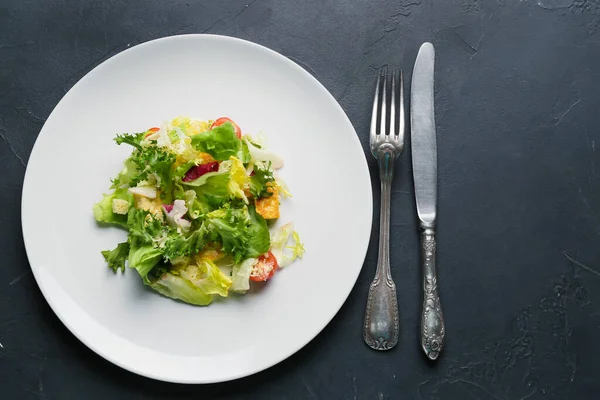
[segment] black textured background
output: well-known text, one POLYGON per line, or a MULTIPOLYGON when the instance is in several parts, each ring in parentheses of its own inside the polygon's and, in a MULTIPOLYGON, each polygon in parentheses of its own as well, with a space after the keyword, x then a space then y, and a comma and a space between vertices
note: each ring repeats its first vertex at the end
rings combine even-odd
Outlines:
MULTIPOLYGON (((600 349, 596 339, 600 331, 600 207, 600 64, 600 5, 598 0, 488 0, 207 1, 49 1, 1 0, 0 11, 0 399, 129 399, 221 398, 252 399, 597 399, 600 388, 600 349), (368 285, 373 275, 376 258, 375 233, 358 283, 334 321, 306 348, 275 367, 251 377, 224 384, 195 387, 167 384, 142 378, 111 365, 81 344, 55 317, 34 282, 24 250, 20 222, 20 202, 23 177, 29 154, 43 123, 65 92, 95 65, 130 46, 162 36, 204 32, 234 36, 257 42, 284 54, 315 75, 338 100, 351 119, 366 150, 369 115, 375 72, 383 64, 402 67, 408 82, 419 44, 431 40, 437 49, 436 94, 440 180, 438 258, 440 287, 447 326, 447 344, 440 361, 428 364, 419 348, 417 329, 421 295, 416 222, 408 152, 399 160, 393 194, 392 237, 393 273, 397 284, 401 317, 401 342, 391 353, 374 353, 362 343, 361 326, 368 285)), ((376 206, 380 201, 375 161, 369 157, 376 206)))

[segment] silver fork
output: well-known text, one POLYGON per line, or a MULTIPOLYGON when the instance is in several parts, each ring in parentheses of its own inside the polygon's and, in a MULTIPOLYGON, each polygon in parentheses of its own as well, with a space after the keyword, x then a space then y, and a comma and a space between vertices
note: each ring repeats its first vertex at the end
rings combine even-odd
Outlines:
POLYGON ((399 82, 399 130, 395 131, 396 115, 396 102, 395 73, 388 74, 387 69, 381 69, 377 80, 370 132, 370 148, 373 155, 377 158, 380 174, 381 190, 380 228, 378 262, 376 273, 369 290, 364 322, 363 338, 369 347, 378 350, 389 350, 397 344, 399 335, 399 321, 396 288, 391 275, 389 256, 390 202, 391 183, 393 175, 394 160, 402 153, 404 146, 404 131, 405 124, 403 92, 403 76, 401 70, 399 82), (386 96, 387 85, 391 86, 390 104, 388 108, 386 96), (389 124, 386 117, 389 111, 389 124), (378 122, 378 112, 380 117, 378 122))

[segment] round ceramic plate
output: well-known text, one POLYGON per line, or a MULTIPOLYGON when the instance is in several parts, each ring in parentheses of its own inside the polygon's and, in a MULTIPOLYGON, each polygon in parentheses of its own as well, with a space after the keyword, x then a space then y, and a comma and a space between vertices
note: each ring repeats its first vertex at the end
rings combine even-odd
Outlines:
POLYGON ((365 155, 350 121, 330 93, 313 76, 285 57, 260 45, 228 37, 208 35, 185 35, 159 39, 133 47, 100 64, 77 83, 57 105, 43 127, 33 149, 26 172, 22 201, 22 220, 24 239, 31 267, 43 295, 62 322, 88 347, 117 366, 154 379, 184 383, 210 383, 240 378, 265 369, 289 357, 313 339, 338 312, 355 283, 366 254, 372 222, 372 192, 365 155), (281 223, 294 221, 307 249, 304 258, 278 273, 263 289, 243 296, 231 296, 203 308, 170 300, 145 287, 134 270, 115 275, 107 266, 99 251, 113 248, 126 237, 126 231, 96 225, 91 208, 109 188, 111 178, 117 174, 131 149, 114 143, 115 133, 138 132, 177 116, 211 119, 228 115, 248 133, 264 132, 271 148, 286 160, 281 173, 294 197, 282 202, 281 223))

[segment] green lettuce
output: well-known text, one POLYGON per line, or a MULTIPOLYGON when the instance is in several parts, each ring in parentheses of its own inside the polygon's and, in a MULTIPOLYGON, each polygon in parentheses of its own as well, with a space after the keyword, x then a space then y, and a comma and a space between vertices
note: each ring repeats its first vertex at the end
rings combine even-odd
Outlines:
POLYGON ((123 272, 125 269, 125 263, 127 259, 130 250, 130 246, 128 242, 125 242, 118 244, 116 248, 112 250, 103 251, 101 252, 107 262, 109 267, 116 273, 119 269, 123 272))
POLYGON ((268 191, 268 187, 267 183, 274 181, 273 173, 270 168, 270 165, 266 168, 255 167, 253 171, 254 171, 254 175, 250 176, 250 192, 255 198, 268 197, 272 195, 272 193, 268 191))
POLYGON ((181 198, 186 201, 186 206, 188 209, 188 213, 189 217, 193 220, 198 219, 202 215, 209 212, 211 210, 207 206, 198 200, 196 192, 193 190, 188 190, 182 193, 181 198))
POLYGON ((143 278, 162 260, 162 253, 160 249, 158 249, 151 245, 143 245, 141 246, 131 245, 128 260, 129 267, 136 269, 141 277, 143 278))
POLYGON ((225 124, 215 127, 208 131, 192 136, 191 144, 196 150, 210 154, 214 159, 220 161, 229 159, 229 157, 238 155, 238 152, 242 151, 242 145, 240 139, 236 137, 234 125, 229 122, 225 123, 225 124))
POLYGON ((237 158, 241 160, 244 164, 249 163, 252 159, 248 146, 247 142, 243 139, 241 142, 241 148, 239 152, 238 153, 237 158))
POLYGON ((140 209, 131 208, 127 216, 127 227, 129 231, 129 241, 132 242, 142 244, 152 244, 154 240, 163 234, 166 228, 161 221, 148 211, 140 209))
POLYGON ((136 163, 130 158, 125 160, 123 168, 120 172, 116 178, 111 180, 112 184, 110 189, 115 189, 121 187, 119 186, 125 185, 130 186, 131 181, 139 172, 136 163))
POLYGON ((181 180, 190 169, 196 165, 197 164, 193 161, 188 161, 176 167, 172 173, 172 178, 181 180))
POLYGON ((113 182, 113 186, 117 183, 123 184, 126 183, 131 187, 136 186, 139 182, 148 180, 152 178, 156 180, 156 186, 161 190, 161 195, 166 203, 170 203, 172 200, 171 196, 173 179, 171 175, 173 163, 175 162, 176 156, 164 149, 155 145, 142 146, 141 143, 144 133, 130 135, 126 134, 116 136, 115 140, 119 145, 124 143, 136 147, 132 154, 126 162, 126 182, 122 180, 123 171, 113 182))
POLYGON ((246 247, 245 257, 250 257, 255 258, 267 252, 270 246, 270 234, 265 220, 261 215, 257 213, 254 207, 249 207, 250 224, 247 229, 247 233, 248 241, 246 247))
POLYGON ((205 219, 204 226, 211 236, 210 237, 215 239, 223 245, 223 251, 233 256, 236 263, 240 261, 244 258, 245 251, 245 247, 248 241, 246 234, 247 226, 247 222, 249 218, 247 211, 244 209, 229 209, 209 214, 209 218, 205 219))
POLYGON ((243 164, 239 159, 235 157, 231 157, 229 160, 230 164, 229 173, 229 182, 228 186, 229 192, 232 197, 243 199, 247 205, 248 201, 243 189, 249 181, 249 177, 243 164))
POLYGON ((231 279, 220 270, 213 262, 207 260, 203 260, 197 265, 190 265, 185 263, 170 271, 164 271, 161 269, 157 279, 144 279, 145 284, 162 294, 170 298, 181 300, 188 303, 204 306, 210 304, 213 299, 213 295, 218 295, 226 298, 232 283, 231 279))
POLYGON ((102 200, 94 205, 93 208, 94 216, 97 221, 101 223, 114 224, 127 228, 127 221, 128 217, 127 215, 117 214, 112 211, 112 203, 114 199, 118 199, 127 200, 131 205, 133 201, 133 196, 128 192, 126 188, 120 188, 109 194, 104 194, 102 200))
POLYGON ((199 289, 208 294, 216 294, 223 297, 227 297, 229 289, 232 283, 231 279, 226 275, 211 261, 206 259, 199 261, 198 265, 191 265, 179 271, 180 276, 188 280, 199 289))
POLYGON ((145 132, 140 132, 138 133, 130 134, 124 133, 126 134, 118 134, 114 139, 117 144, 120 145, 124 143, 132 146, 139 150, 142 150, 141 142, 145 136, 145 132))
POLYGON ((188 280, 177 275, 167 272, 165 272, 154 282, 145 281, 145 283, 158 292, 167 297, 180 300, 192 304, 202 306, 209 305, 212 301, 212 295, 208 294, 194 285, 188 280))
POLYGON ((207 236, 217 240, 222 244, 223 251, 232 255, 237 264, 243 259, 250 257, 256 257, 267 252, 270 245, 270 237, 266 222, 260 215, 256 213, 254 207, 252 207, 222 209, 208 214, 203 227, 207 232, 207 236))
POLYGON ((235 265, 232 270, 232 284, 231 289, 236 292, 240 293, 244 293, 250 288, 249 279, 252 269, 257 262, 257 258, 248 258, 242 262, 235 265))
POLYGON ((168 236, 164 249, 164 257, 169 260, 177 259, 177 258, 191 255, 200 251, 206 243, 204 235, 204 232, 201 228, 193 231, 186 237, 176 231, 171 232, 168 236))
POLYGON ((294 224, 290 222, 282 226, 274 233, 270 250, 277 260, 278 264, 281 268, 285 267, 290 264, 295 260, 302 257, 305 251, 304 246, 300 239, 299 234, 294 229, 294 224))
POLYGON ((199 201, 207 205, 210 209, 214 209, 218 208, 230 198, 230 192, 229 188, 230 176, 228 171, 221 172, 210 172, 205 174, 193 181, 187 182, 182 182, 182 184, 191 187, 196 193, 198 201, 199 201))

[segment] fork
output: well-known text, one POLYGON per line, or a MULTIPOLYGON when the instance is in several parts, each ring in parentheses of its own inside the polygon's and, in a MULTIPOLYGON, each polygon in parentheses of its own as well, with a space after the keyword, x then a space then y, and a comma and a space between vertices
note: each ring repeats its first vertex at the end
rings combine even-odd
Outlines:
POLYGON ((391 275, 389 255, 390 203, 391 183, 393 175, 394 160, 401 154, 404 148, 404 134, 405 124, 403 92, 403 76, 401 70, 399 81, 399 121, 398 132, 395 131, 396 115, 396 99, 395 72, 388 73, 387 68, 380 70, 376 85, 370 131, 370 149, 373 155, 378 161, 381 184, 380 228, 378 262, 375 276, 369 289, 364 322, 363 338, 368 346, 376 350, 389 350, 397 344, 399 335, 399 320, 396 287, 391 275), (391 86, 390 104, 388 108, 386 94, 386 87, 391 86), (386 117, 389 111, 389 122, 386 117))

